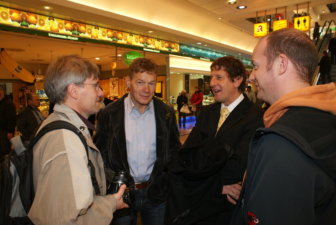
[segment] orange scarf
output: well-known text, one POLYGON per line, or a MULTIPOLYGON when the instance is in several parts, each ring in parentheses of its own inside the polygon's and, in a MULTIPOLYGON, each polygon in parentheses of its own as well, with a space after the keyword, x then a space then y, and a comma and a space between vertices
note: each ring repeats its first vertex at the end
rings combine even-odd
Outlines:
POLYGON ((323 85, 311 86, 296 90, 287 94, 283 96, 279 99, 267 109, 265 113, 263 118, 265 127, 267 128, 269 127, 285 114, 290 106, 302 106, 314 108, 329 112, 336 115, 336 83, 330 83, 323 85))

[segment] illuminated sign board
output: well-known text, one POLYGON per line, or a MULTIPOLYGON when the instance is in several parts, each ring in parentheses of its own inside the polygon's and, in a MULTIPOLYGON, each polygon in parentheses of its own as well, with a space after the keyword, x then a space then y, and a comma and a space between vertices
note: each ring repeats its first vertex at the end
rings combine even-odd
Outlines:
POLYGON ((273 31, 274 31, 286 28, 288 27, 288 21, 286 20, 276 20, 278 21, 273 21, 273 31))
POLYGON ((295 17, 294 20, 294 28, 302 31, 308 31, 310 28, 310 16, 304 16, 300 17, 295 17))
POLYGON ((268 33, 268 23, 256 23, 258 24, 254 24, 254 37, 262 37, 267 35, 268 33))
POLYGON ((165 51, 175 53, 180 53, 180 44, 155 38, 121 31, 74 21, 71 21, 53 17, 38 14, 0 6, 0 24, 31 30, 47 32, 47 36, 51 37, 72 40, 79 40, 79 38, 85 38, 89 40, 95 40, 111 42, 112 43, 128 45, 148 49, 152 49, 152 52, 161 51, 165 51))

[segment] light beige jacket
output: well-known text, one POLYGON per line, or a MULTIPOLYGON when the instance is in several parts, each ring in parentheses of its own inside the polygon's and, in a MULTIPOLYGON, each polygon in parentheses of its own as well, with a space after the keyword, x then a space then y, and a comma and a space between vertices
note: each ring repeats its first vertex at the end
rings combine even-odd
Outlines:
POLYGON ((102 158, 98 149, 93 143, 87 127, 75 112, 70 108, 65 105, 55 105, 54 112, 43 122, 42 126, 56 120, 64 120, 70 122, 81 130, 90 148, 89 153, 89 157, 95 168, 95 172, 101 194, 100 196, 95 195, 91 180, 85 148, 77 135, 71 131, 65 129, 52 131, 43 136, 35 145, 33 155, 33 170, 35 193, 34 201, 28 215, 35 225, 106 225, 110 224, 113 214, 116 209, 116 199, 111 195, 106 195, 106 186, 104 168, 102 158))

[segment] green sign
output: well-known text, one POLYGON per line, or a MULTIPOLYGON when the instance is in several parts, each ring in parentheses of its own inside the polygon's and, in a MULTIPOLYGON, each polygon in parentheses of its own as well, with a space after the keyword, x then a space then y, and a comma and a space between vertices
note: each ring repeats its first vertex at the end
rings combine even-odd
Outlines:
POLYGON ((125 53, 123 57, 124 61, 127 65, 130 65, 133 61, 134 60, 138 58, 142 58, 144 57, 143 54, 140 53, 136 51, 129 51, 131 52, 127 52, 126 55, 125 53))

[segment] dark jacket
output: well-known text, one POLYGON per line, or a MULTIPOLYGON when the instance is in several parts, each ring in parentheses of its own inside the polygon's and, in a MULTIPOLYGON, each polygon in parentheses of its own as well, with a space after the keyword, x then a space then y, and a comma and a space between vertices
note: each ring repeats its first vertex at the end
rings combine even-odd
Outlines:
POLYGON ((5 97, 5 98, 0 101, 0 130, 5 132, 8 133, 13 133, 15 132, 16 120, 16 111, 15 106, 10 99, 9 99, 5 97))
MULTIPOLYGON (((125 96, 115 102, 111 103, 102 110, 99 116, 98 121, 97 131, 95 139, 96 146, 100 149, 105 165, 109 169, 113 171, 126 171, 131 178, 129 166, 127 159, 126 139, 125 138, 124 101, 126 96, 125 96)), ((149 181, 150 183, 149 187, 157 185, 158 188, 152 188, 153 192, 147 197, 154 202, 161 202, 165 201, 166 195, 166 188, 164 184, 158 184, 157 181, 162 174, 165 164, 169 162, 172 156, 180 147, 179 135, 177 127, 175 113, 173 109, 161 101, 154 97, 153 99, 156 124, 156 146, 157 158, 149 181)), ((134 183, 133 177, 130 184, 134 183)))
POLYGON ((184 104, 188 104, 188 100, 187 96, 183 95, 179 95, 177 98, 177 108, 179 113, 180 111, 180 110, 184 104))
POLYGON ((166 224, 181 224, 185 225, 190 224, 207 224, 211 225, 222 224, 228 224, 232 214, 234 206, 226 200, 226 196, 221 194, 223 185, 233 184, 242 181, 243 176, 246 166, 249 143, 256 129, 262 125, 262 116, 254 104, 244 97, 243 101, 232 111, 216 135, 217 126, 220 115, 221 103, 217 103, 204 107, 201 111, 200 115, 197 119, 196 125, 190 134, 178 156, 170 166, 169 169, 170 174, 167 210, 166 220, 166 224))
POLYGON ((35 109, 30 106, 27 106, 23 111, 19 113, 17 120, 17 127, 18 131, 22 134, 22 139, 25 143, 25 141, 29 141, 34 134, 36 130, 42 121, 43 118, 38 118, 37 111, 35 111, 39 109, 35 109))
POLYGON ((276 122, 270 128, 258 130, 252 142, 247 171, 247 176, 238 209, 231 224, 235 225, 254 224, 253 221, 259 221, 258 225, 302 225, 336 225, 336 187, 335 183, 336 177, 336 116, 317 109, 305 107, 290 107, 288 111, 276 122))

